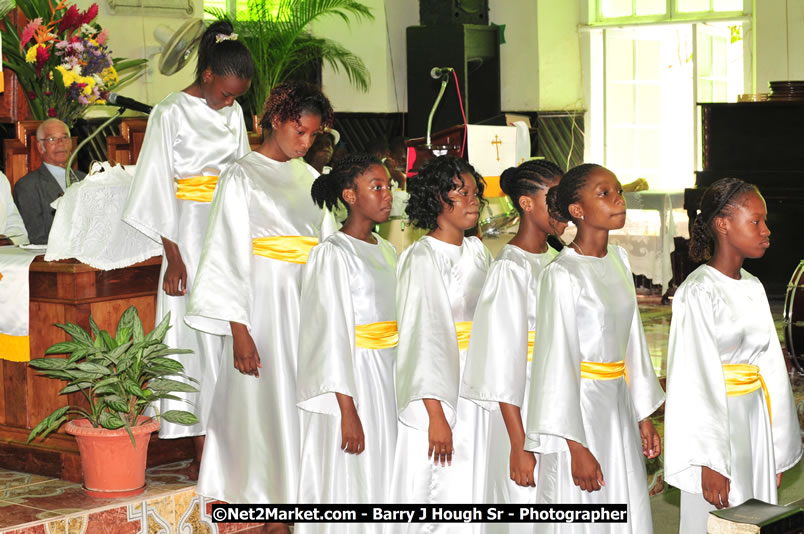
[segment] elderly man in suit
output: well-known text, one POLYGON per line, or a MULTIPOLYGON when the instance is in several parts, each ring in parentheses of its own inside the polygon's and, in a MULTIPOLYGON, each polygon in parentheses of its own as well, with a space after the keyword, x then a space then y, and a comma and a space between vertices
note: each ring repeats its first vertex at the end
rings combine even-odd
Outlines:
MULTIPOLYGON (((25 175, 14 185, 14 199, 25 224, 30 242, 37 244, 46 244, 54 217, 55 211, 50 205, 54 200, 63 194, 66 188, 66 164, 71 152, 72 145, 70 133, 65 123, 57 119, 47 119, 38 127, 36 136, 38 150, 41 156, 43 163, 39 168, 25 175)), ((80 179, 85 175, 79 171, 73 171, 73 176, 80 179)))

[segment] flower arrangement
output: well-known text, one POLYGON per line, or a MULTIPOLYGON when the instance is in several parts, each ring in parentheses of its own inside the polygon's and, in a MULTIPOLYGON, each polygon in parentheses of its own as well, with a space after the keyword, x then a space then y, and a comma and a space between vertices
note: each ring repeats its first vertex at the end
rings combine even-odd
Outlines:
POLYGON ((4 65, 16 73, 19 81, 28 98, 29 107, 35 119, 59 118, 70 126, 93 104, 104 104, 108 92, 140 75, 144 70, 146 59, 129 60, 113 58, 108 47, 108 32, 94 22, 98 14, 98 6, 94 3, 83 12, 67 0, 61 0, 54 6, 50 0, 16 0, 18 10, 15 24, 12 10, 5 13, 2 20, 5 27, 2 33, 4 65), (121 78, 123 71, 128 74, 121 78))

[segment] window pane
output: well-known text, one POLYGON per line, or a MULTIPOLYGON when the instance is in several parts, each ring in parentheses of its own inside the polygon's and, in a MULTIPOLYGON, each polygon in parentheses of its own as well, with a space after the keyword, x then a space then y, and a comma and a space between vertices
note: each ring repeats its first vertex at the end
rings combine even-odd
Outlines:
POLYGON ((636 0, 636 16, 655 15, 662 15, 666 14, 667 8, 667 0, 636 0))
POLYGON ((624 17, 633 15, 632 0, 601 0, 601 13, 602 17, 607 18, 624 17))
POLYGON ((713 6, 715 11, 730 11, 743 12, 743 0, 714 0, 713 6))
POLYGON ((685 12, 705 12, 710 11, 710 0, 677 0, 677 11, 684 13, 685 12))

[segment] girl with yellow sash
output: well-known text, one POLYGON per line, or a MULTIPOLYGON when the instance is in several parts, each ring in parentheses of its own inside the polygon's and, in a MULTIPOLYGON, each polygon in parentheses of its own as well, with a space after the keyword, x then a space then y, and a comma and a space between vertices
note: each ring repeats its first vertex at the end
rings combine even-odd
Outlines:
POLYGON ((585 164, 572 169, 546 194, 550 213, 558 221, 572 221, 578 229, 575 239, 543 270, 538 291, 537 314, 526 427, 526 450, 541 453, 537 492, 539 502, 594 505, 626 503, 628 523, 590 524, 541 524, 535 532, 610 533, 650 534, 653 530, 643 455, 653 458, 660 453, 660 439, 648 417, 662 404, 664 396, 653 369, 639 314, 633 280, 626 253, 619 247, 607 244, 609 231, 623 227, 627 208, 617 176, 599 165, 585 164))
POLYGON ((667 400, 665 418, 665 477, 668 482, 682 490, 680 532, 694 534, 707 532, 708 515, 711 510, 738 505, 752 497, 775 505, 782 472, 794 466, 802 456, 800 429, 785 363, 765 292, 760 281, 742 268, 744 258, 761 258, 770 245, 766 205, 755 186, 734 178, 724 178, 712 184, 702 198, 699 214, 694 223, 689 255, 695 260, 708 262, 692 272, 678 289, 674 297, 667 370, 667 400))
POLYGON ((188 296, 193 288, 209 215, 210 205, 218 175, 249 150, 243 113, 235 98, 248 91, 255 66, 248 50, 238 39, 229 22, 219 21, 209 26, 200 41, 195 82, 182 91, 168 94, 151 112, 131 189, 123 214, 124 220, 164 247, 160 278, 162 291, 157 294, 156 322, 169 312, 171 316, 171 327, 165 338, 167 346, 193 349, 193 354, 172 356, 183 364, 187 375, 199 381, 199 393, 178 393, 183 400, 161 400, 161 412, 172 409, 192 410, 199 419, 199 424, 188 426, 163 421, 160 430, 161 439, 195 436, 196 456, 192 466, 191 478, 197 478, 212 398, 223 348, 222 337, 190 329, 184 322, 188 296))
POLYGON ((326 97, 312 85, 290 82, 275 87, 268 98, 261 122, 266 137, 262 145, 233 164, 221 177, 213 203, 201 262, 186 321, 192 326, 226 336, 225 352, 215 393, 197 491, 204 496, 229 502, 252 503, 295 503, 299 468, 299 416, 296 404, 296 355, 300 327, 300 287, 303 267, 312 246, 335 227, 327 216, 311 199, 309 193, 316 172, 301 159, 317 134, 333 121, 333 111, 326 97))
MULTIPOLYGON (((490 503, 536 504, 536 455, 524 449, 524 419, 527 413, 525 399, 530 377, 530 360, 536 320, 538 274, 559 253, 547 243, 548 234, 561 235, 566 227, 549 216, 545 198, 547 190, 559 182, 562 172, 556 165, 547 161, 533 160, 503 171, 500 182, 503 192, 510 197, 520 216, 519 228, 515 237, 503 248, 490 268, 474 316, 472 332, 463 380, 462 396, 479 402, 490 411, 490 448, 488 452, 488 482, 485 500, 490 503)), ((486 532, 533 532, 533 524, 497 523, 486 525, 486 532)))
MULTIPOLYGON (((418 175, 408 180, 407 190, 410 196, 406 210, 412 224, 431 232, 410 246, 400 257, 396 298, 399 340, 396 379, 399 426, 390 502, 411 503, 461 503, 482 502, 485 492, 485 466, 488 436, 488 413, 475 403, 460 397, 460 386, 475 308, 491 258, 490 253, 477 237, 464 237, 464 232, 476 226, 484 187, 483 180, 468 163, 453 156, 441 156, 428 163, 418 175)), ((389 524, 392 532, 466 532, 474 530, 480 525, 429 524, 389 524)))
MULTIPOLYGON (((375 225, 389 219, 392 198, 388 173, 380 160, 369 155, 355 155, 340 160, 330 172, 318 177, 312 187, 312 198, 319 206, 334 210, 339 203, 346 207, 348 215, 341 229, 311 251, 302 283, 301 314, 305 322, 316 326, 300 336, 297 387, 298 406, 303 410, 301 468, 298 503, 386 503, 397 433, 396 409, 393 374, 398 338, 394 298, 396 283, 396 252, 391 244, 372 231, 375 225)), ((380 533, 382 523, 349 524, 299 523, 295 532, 380 533)))

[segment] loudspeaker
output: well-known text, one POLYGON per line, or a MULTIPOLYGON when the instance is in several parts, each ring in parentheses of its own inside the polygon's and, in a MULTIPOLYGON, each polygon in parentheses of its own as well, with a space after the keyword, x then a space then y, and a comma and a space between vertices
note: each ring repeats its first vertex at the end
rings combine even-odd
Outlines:
POLYGON ((470 24, 480 24, 485 25, 489 24, 488 15, 488 0, 420 0, 420 24, 427 25, 470 24))
MULTIPOLYGON (((407 28, 407 66, 408 110, 407 133, 408 137, 418 137, 426 135, 427 118, 440 88, 441 81, 430 77, 432 67, 450 67, 454 69, 460 83, 461 96, 468 124, 478 123, 500 114, 500 84, 499 29, 494 26, 468 25, 444 25, 440 26, 413 26, 407 28)), ((454 78, 450 72, 448 87, 434 116, 432 126, 432 133, 463 123, 462 115, 454 78)))

